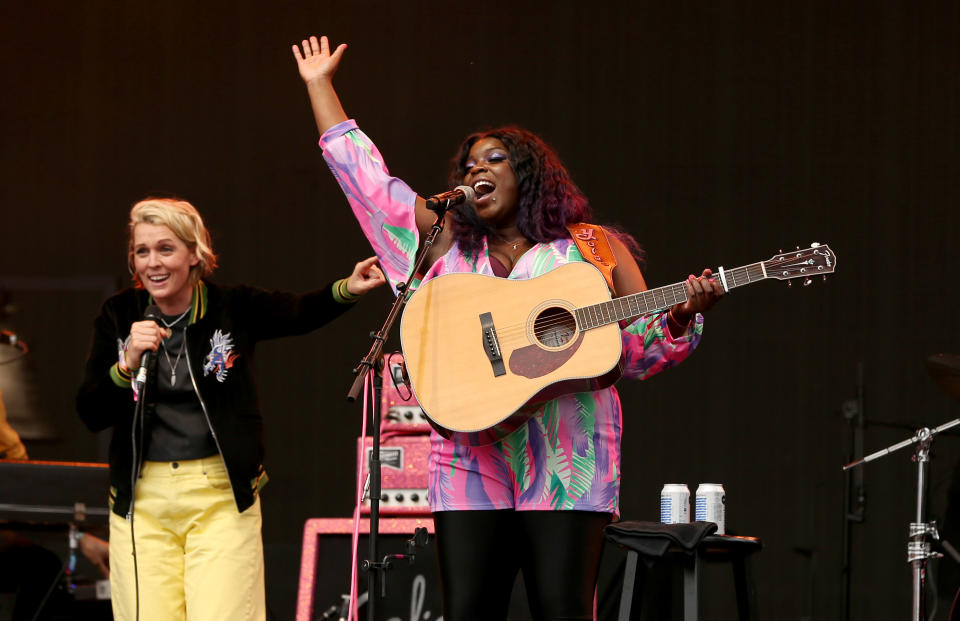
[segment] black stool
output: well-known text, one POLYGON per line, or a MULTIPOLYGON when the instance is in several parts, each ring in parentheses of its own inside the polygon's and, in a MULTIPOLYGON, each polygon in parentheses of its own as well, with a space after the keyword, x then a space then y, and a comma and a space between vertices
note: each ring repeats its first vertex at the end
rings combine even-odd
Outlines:
POLYGON ((608 539, 626 549, 627 555, 618 621, 629 621, 630 617, 637 572, 637 563, 641 557, 649 567, 662 559, 682 567, 683 575, 683 621, 698 621, 700 609, 699 589, 702 562, 730 562, 733 568, 739 621, 757 621, 756 591, 750 566, 750 556, 762 548, 761 540, 751 537, 713 535, 717 525, 707 522, 669 525, 651 522, 617 522, 606 527, 605 534, 608 539))

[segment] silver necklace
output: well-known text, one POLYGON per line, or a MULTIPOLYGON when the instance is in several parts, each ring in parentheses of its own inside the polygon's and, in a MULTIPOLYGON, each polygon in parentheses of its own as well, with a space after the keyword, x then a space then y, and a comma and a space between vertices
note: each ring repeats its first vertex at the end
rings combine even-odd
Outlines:
MULTIPOLYGON (((181 356, 185 348, 185 341, 186 337, 184 328, 183 340, 174 362, 171 362, 166 346, 163 349, 165 357, 171 369, 171 387, 175 387, 176 377, 176 373, 181 356)), ((175 325, 183 319, 191 309, 189 306, 185 311, 172 321, 168 323, 161 315, 160 320, 168 329, 172 329, 175 325)))
POLYGON ((514 241, 507 240, 501 236, 498 235, 501 241, 502 241, 506 244, 511 246, 513 250, 517 250, 518 246, 526 240, 526 238, 522 237, 514 241))
POLYGON ((161 315, 160 320, 166 328, 171 328, 184 318, 185 315, 191 310, 193 306, 189 307, 175 319, 171 322, 167 322, 161 315))
POLYGON ((184 328, 183 341, 176 357, 175 361, 172 364, 166 347, 163 348, 165 357, 171 369, 171 374, 170 379, 171 387, 175 386, 176 378, 176 371, 182 354, 185 348, 185 330, 184 328))

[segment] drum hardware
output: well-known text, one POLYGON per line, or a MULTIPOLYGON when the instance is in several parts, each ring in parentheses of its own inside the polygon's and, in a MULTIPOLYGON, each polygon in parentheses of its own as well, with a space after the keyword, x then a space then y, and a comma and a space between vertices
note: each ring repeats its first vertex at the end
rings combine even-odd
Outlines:
MULTIPOLYGON (((925 521, 925 493, 932 442, 935 436, 960 424, 960 417, 934 428, 922 427, 912 437, 842 466, 844 471, 878 459, 907 446, 917 445, 913 460, 917 465, 917 484, 915 521, 910 523, 908 532, 907 559, 911 567, 912 579, 912 610, 911 621, 922 621, 925 617, 924 595, 927 575, 926 566, 929 559, 942 558, 942 554, 932 551, 928 537, 940 540, 935 521, 925 521)), ((934 354, 927 359, 927 367, 932 379, 952 397, 960 401, 960 356, 945 354, 934 354)))

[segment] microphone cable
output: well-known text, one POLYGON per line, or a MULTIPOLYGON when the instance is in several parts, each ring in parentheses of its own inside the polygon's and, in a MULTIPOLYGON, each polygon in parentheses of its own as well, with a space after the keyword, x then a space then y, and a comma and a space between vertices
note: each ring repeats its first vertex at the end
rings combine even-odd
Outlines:
POLYGON ((135 620, 139 621, 140 604, 139 591, 139 571, 134 528, 135 506, 135 490, 141 464, 143 444, 143 435, 144 411, 146 399, 148 382, 144 381, 138 392, 133 417, 131 432, 132 465, 131 472, 130 503, 127 516, 130 528, 131 546, 131 555, 133 560, 135 604, 135 620))

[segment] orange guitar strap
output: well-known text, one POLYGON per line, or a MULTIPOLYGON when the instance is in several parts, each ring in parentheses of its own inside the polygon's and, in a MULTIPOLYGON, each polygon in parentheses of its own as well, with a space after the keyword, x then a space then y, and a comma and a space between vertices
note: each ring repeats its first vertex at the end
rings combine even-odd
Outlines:
POLYGON ((567 225, 568 229, 580 252, 585 259, 599 269, 604 276, 611 291, 615 291, 612 276, 613 270, 617 263, 604 230, 601 226, 583 223, 567 225))

